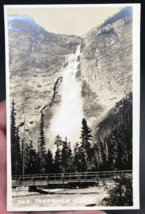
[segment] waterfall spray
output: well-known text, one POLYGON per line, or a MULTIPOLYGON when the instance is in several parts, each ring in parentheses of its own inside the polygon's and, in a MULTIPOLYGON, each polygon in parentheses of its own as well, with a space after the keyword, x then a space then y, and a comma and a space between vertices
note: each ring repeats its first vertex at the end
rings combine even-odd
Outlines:
POLYGON ((68 59, 68 64, 63 73, 63 80, 62 93, 61 91, 62 98, 60 106, 58 112, 56 112, 54 117, 51 121, 51 126, 50 124, 52 136, 53 134, 55 137, 58 133, 64 140, 67 135, 68 140, 71 141, 72 145, 73 145, 80 139, 81 131, 81 123, 83 116, 83 100, 81 94, 81 82, 77 81, 76 76, 77 68, 79 64, 78 59, 80 55, 80 45, 79 45, 76 50, 75 54, 71 54, 68 59))

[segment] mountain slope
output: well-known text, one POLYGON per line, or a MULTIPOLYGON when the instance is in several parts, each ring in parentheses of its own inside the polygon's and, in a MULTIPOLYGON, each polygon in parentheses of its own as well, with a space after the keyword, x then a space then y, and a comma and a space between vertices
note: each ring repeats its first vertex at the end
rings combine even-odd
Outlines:
MULTIPOLYGON (((76 76, 77 81, 81 84, 81 95, 83 99, 83 113, 93 131, 94 139, 95 144, 98 138, 96 131, 97 124, 102 121, 104 117, 124 96, 132 91, 132 10, 126 12, 122 12, 105 21, 103 24, 94 28, 81 37, 57 34, 54 34, 46 31, 42 27, 38 26, 32 18, 28 17, 13 15, 8 18, 9 24, 9 42, 10 86, 10 94, 11 102, 14 98, 16 104, 15 106, 17 114, 16 119, 16 124, 19 128, 21 139, 28 141, 32 140, 37 149, 37 144, 39 136, 40 113, 43 111, 45 116, 45 130, 47 145, 52 148, 54 143, 50 140, 49 131, 51 127, 51 120, 56 114, 61 104, 62 98, 63 74, 69 63, 69 58, 71 54, 75 53, 78 46, 81 45, 81 52, 78 58, 78 64, 76 76), (24 126, 18 126, 23 123, 24 121, 24 126)), ((114 129, 113 128, 110 122, 110 129, 114 129)), ((81 126, 81 121, 78 125, 81 126)))
POLYGON ((105 115, 104 116, 103 120, 94 128, 94 143, 101 141, 103 142, 104 138, 109 136, 112 130, 114 130, 118 127, 122 125, 123 125, 127 126, 128 122, 130 123, 130 126, 127 127, 130 128, 132 131, 132 93, 130 92, 129 94, 120 101, 116 103, 114 107, 105 115))
POLYGON ((31 18, 27 17, 16 16, 8 17, 9 23, 9 40, 10 78, 10 94, 11 100, 14 99, 16 104, 15 109, 16 107, 17 114, 16 123, 18 127, 25 120, 25 126, 20 127, 20 132, 21 138, 25 138, 28 140, 32 139, 34 142, 34 144, 37 144, 39 131, 39 123, 41 111, 45 111, 45 127, 47 131, 50 121, 50 120, 54 113, 55 109, 55 105, 59 104, 61 99, 58 91, 58 87, 61 83, 62 73, 69 55, 70 54, 75 51, 80 42, 80 38, 75 36, 62 35, 50 33, 46 31, 35 23, 31 18), (50 107, 52 104, 52 100, 54 104, 50 111, 50 107), (46 110, 49 106, 49 111, 46 110), (26 131, 22 132, 24 128, 26 131))
POLYGON ((103 120, 94 128, 93 138, 93 142, 95 154, 98 164, 101 170, 115 170, 113 169, 120 170, 132 170, 132 115, 132 93, 130 93, 120 101, 116 103, 114 107, 105 115, 104 116, 103 120))
POLYGON ((120 17, 124 17, 111 22, 111 25, 106 23, 93 29, 89 32, 83 36, 82 43, 81 64, 80 71, 81 79, 84 83, 83 84, 85 91, 83 94, 85 101, 84 110, 86 118, 91 121, 94 121, 94 117, 99 118, 96 120, 100 121, 102 117, 115 103, 123 98, 127 94, 132 91, 132 22, 126 20, 132 20, 132 15, 130 15, 130 8, 129 12, 122 15, 123 16, 117 15, 120 17), (89 88, 88 93, 86 88, 89 88))

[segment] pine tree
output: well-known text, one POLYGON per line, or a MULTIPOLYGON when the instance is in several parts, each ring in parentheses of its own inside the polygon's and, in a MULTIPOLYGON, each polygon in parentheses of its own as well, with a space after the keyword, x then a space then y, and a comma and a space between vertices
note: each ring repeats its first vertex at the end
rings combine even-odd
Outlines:
POLYGON ((74 160, 75 170, 77 172, 85 172, 87 169, 87 164, 86 162, 84 150, 80 147, 78 143, 76 143, 75 148, 74 160))
POLYGON ((116 167, 118 170, 122 170, 126 169, 124 160, 123 156, 124 158, 125 151, 124 151, 122 143, 120 138, 118 139, 117 152, 116 163, 116 167))
POLYGON ((63 172, 66 172, 68 157, 68 146, 66 141, 63 141, 62 153, 60 154, 62 154, 61 158, 62 162, 61 160, 63 172))
POLYGON ((109 153, 108 160, 108 164, 110 168, 110 170, 116 170, 116 165, 117 151, 117 145, 118 147, 117 138, 117 134, 116 130, 113 130, 110 135, 109 137, 110 137, 109 153))
POLYGON ((29 146, 27 143, 25 146, 25 152, 24 150, 25 156, 25 173, 28 174, 32 174, 37 172, 37 156, 36 151, 33 147, 33 143, 31 140, 29 146))
POLYGON ((74 150, 74 165, 75 171, 78 171, 79 165, 79 146, 78 141, 75 145, 74 150))
POLYGON ((58 134, 55 139, 54 145, 55 144, 57 147, 58 149, 59 147, 60 146, 62 145, 62 141, 60 136, 58 134))
POLYGON ((104 143, 103 150, 102 158, 103 162, 103 166, 104 170, 108 170, 107 169, 106 165, 108 160, 107 157, 107 151, 106 147, 107 149, 107 145, 108 144, 104 143))
POLYGON ((133 206, 133 196, 132 181, 132 177, 123 175, 120 178, 116 179, 115 178, 116 184, 116 186, 112 188, 108 191, 109 195, 109 196, 103 199, 103 205, 106 206, 133 206))
POLYGON ((97 145, 96 149, 97 151, 97 170, 102 170, 102 147, 101 149, 102 145, 102 142, 98 142, 97 145))
POLYGON ((100 145, 101 151, 102 163, 101 168, 102 170, 106 170, 106 158, 107 160, 106 155, 106 151, 105 144, 103 144, 102 141, 100 145))
MULTIPOLYGON (((106 160, 105 166, 106 170, 131 170, 132 168, 132 99, 131 94, 128 94, 128 97, 126 97, 122 100, 116 104, 114 111, 115 114, 110 115, 108 119, 112 121, 110 126, 108 130, 103 129, 103 136, 100 137, 100 141, 104 142, 105 148, 101 147, 101 156, 104 164, 104 162, 105 158, 106 160), (105 149, 107 151, 104 153, 105 149), (112 129, 111 133, 110 129, 112 129)), ((95 146, 95 152, 99 153, 98 152, 98 149, 96 145, 95 146)), ((103 121, 101 126, 104 125, 107 127, 103 121)), ((98 154, 95 156, 98 157, 98 154)), ((106 121, 108 124, 107 120, 106 121)))
POLYGON ((83 172, 87 171, 87 164, 86 157, 84 151, 85 150, 80 147, 79 148, 78 155, 79 162, 78 166, 78 170, 79 172, 83 172))
POLYGON ((51 151, 50 150, 49 148, 48 151, 48 152, 46 156, 46 173, 52 173, 54 169, 53 168, 53 156, 51 151))
POLYGON ((45 143, 44 128, 44 115, 42 110, 41 117, 40 126, 39 130, 40 132, 40 136, 38 142, 38 169, 39 173, 44 173, 45 169, 45 156, 46 152, 45 147, 45 143))
POLYGON ((85 119, 83 117, 82 124, 81 138, 80 136, 81 140, 82 138, 81 144, 81 148, 83 152, 84 150, 85 156, 85 157, 87 164, 91 164, 90 163, 92 159, 93 150, 92 150, 90 141, 92 141, 91 129, 89 128, 85 119))
POLYGON ((130 141, 132 141, 132 137, 131 140, 129 137, 128 126, 125 125, 127 124, 124 124, 120 126, 118 132, 118 140, 117 157, 116 162, 117 168, 121 170, 130 169, 129 164, 129 155, 132 151, 132 148, 130 148, 130 141))
POLYGON ((95 151, 93 151, 92 164, 92 171, 94 171, 98 170, 99 166, 98 168, 97 154, 97 150, 96 152, 94 148, 93 150, 95 151))
POLYGON ((25 143, 23 138, 22 141, 20 148, 20 155, 21 169, 23 174, 28 174, 29 172, 29 165, 30 153, 29 155, 30 149, 28 143, 25 143))
POLYGON ((20 144, 19 139, 20 141, 19 135, 19 131, 17 127, 16 128, 16 123, 15 118, 16 114, 14 99, 12 102, 11 119, 11 155, 12 169, 12 173, 13 175, 18 174, 22 173, 21 172, 20 157, 20 144))
POLYGON ((59 148, 58 147, 55 153, 54 160, 54 172, 58 173, 61 172, 61 152, 59 148))
POLYGON ((55 153, 54 160, 54 171, 57 172, 57 173, 62 171, 62 153, 60 152, 62 152, 60 148, 61 145, 62 147, 62 141, 60 136, 58 134, 55 139, 54 145, 55 144, 57 148, 57 149, 55 153))
POLYGON ((72 152, 70 144, 70 141, 68 144, 67 139, 66 137, 64 142, 63 140, 63 145, 61 153, 61 161, 63 172, 71 172, 73 168, 72 161, 72 152))
POLYGON ((72 151, 71 147, 71 143, 69 141, 68 148, 68 154, 67 167, 67 172, 74 172, 73 159, 72 151))
POLYGON ((11 118, 11 143, 12 145, 15 144, 16 140, 16 123, 15 118, 16 114, 15 110, 16 112, 15 108, 15 104, 13 99, 12 103, 11 118))

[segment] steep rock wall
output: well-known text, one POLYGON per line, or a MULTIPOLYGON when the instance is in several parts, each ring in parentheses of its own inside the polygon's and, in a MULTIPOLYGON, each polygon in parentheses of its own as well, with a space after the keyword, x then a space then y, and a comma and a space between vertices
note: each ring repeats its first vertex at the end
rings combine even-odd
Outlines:
POLYGON ((124 18, 125 19, 120 19, 113 23, 102 27, 98 26, 83 36, 82 43, 81 63, 80 72, 81 80, 83 83, 82 92, 84 99, 84 110, 86 119, 88 119, 92 128, 102 119, 103 115, 113 107, 115 103, 122 99, 125 95, 132 91, 132 22, 127 20, 133 20, 131 15, 124 18))
POLYGON ((69 55, 75 52, 79 44, 81 44, 81 53, 78 59, 79 62, 76 75, 77 80, 81 82, 82 86, 82 95, 84 102, 84 115, 93 131, 94 138, 94 142, 96 142, 96 127, 113 106, 127 94, 132 91, 132 17, 131 15, 104 26, 98 26, 81 37, 63 35, 59 35, 47 32, 39 26, 32 28, 29 23, 24 23, 20 20, 10 20, 11 26, 9 30, 10 80, 10 98, 15 100, 16 105, 15 106, 17 115, 16 118, 16 125, 18 126, 24 122, 24 125, 19 127, 20 133, 20 137, 29 142, 30 138, 37 147, 39 133, 40 115, 42 110, 45 115, 45 129, 47 145, 52 146, 54 143, 49 141, 48 131, 50 127, 50 123, 51 119, 57 111, 61 101, 61 91, 63 80, 62 78, 64 70, 68 64, 69 55), (19 31, 20 26, 24 27, 19 31))
MULTIPOLYGON (((15 102, 16 114, 16 125, 18 126, 24 122, 24 125, 19 127, 20 135, 21 138, 25 138, 28 143, 31 139, 36 146, 37 144, 39 133, 40 116, 42 111, 45 113, 45 133, 47 133, 50 125, 50 120, 54 114, 55 108, 60 104, 61 98, 60 90, 62 82, 62 74, 67 62, 67 59, 72 52, 75 52, 81 40, 81 37, 74 36, 54 34, 46 31, 35 23, 35 25, 29 21, 33 21, 29 17, 24 21, 20 20, 20 17, 15 16, 13 20, 9 19, 9 55, 10 63, 9 61, 10 87, 10 99, 12 103, 13 98, 15 102)), ((48 137, 46 140, 48 141, 48 137)))

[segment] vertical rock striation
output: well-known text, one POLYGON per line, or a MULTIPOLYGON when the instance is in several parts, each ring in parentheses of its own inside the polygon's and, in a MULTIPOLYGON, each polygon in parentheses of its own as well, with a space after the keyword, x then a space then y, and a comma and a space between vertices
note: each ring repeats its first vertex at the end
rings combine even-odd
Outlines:
MULTIPOLYGON (((55 34, 46 31, 36 24, 34 20, 26 16, 8 16, 9 26, 9 46, 10 100, 14 99, 16 104, 16 125, 24 124, 19 127, 21 138, 25 138, 27 141, 31 140, 37 146, 39 132, 40 114, 42 110, 45 115, 45 129, 47 145, 53 148, 53 142, 49 135, 50 128, 52 119, 56 114, 62 102, 63 80, 63 75, 68 65, 70 55, 74 54, 80 43, 81 54, 77 56, 77 70, 74 76, 81 86, 81 93, 83 101, 82 115, 86 118, 93 131, 95 137, 96 135, 96 127, 107 114, 124 96, 132 91, 132 14, 128 13, 110 21, 106 21, 101 25, 96 27, 81 37, 65 35, 55 34)), ((94 138, 96 143, 97 137, 94 138)))

